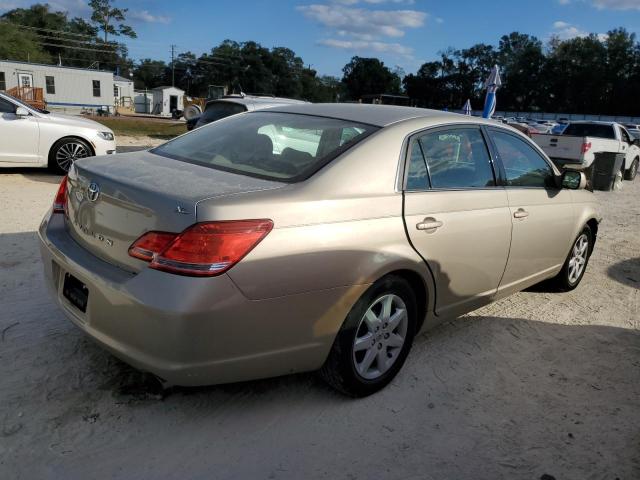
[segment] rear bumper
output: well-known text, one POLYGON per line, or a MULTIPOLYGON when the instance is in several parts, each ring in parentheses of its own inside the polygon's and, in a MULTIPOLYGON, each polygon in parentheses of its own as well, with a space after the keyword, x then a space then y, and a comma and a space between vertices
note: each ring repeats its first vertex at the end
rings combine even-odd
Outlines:
POLYGON ((351 307, 368 286, 344 287, 262 300, 248 300, 227 275, 210 278, 184 277, 148 269, 132 274, 99 259, 78 245, 67 233, 62 215, 51 215, 44 219, 39 230, 40 244, 46 280, 52 295, 67 316, 82 330, 115 355, 131 365, 159 376, 170 384, 191 386, 232 382, 318 369, 325 360, 338 330, 351 307), (73 306, 62 294, 63 279, 66 271, 87 285, 89 296, 86 314, 73 306))

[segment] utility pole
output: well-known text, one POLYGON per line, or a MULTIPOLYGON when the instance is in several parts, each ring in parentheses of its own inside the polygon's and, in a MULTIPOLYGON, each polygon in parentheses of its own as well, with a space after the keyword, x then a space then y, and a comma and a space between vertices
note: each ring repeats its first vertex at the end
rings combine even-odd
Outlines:
POLYGON ((175 55, 175 49, 176 45, 171 44, 171 53, 172 73, 172 87, 175 87, 175 59, 174 61, 175 55))

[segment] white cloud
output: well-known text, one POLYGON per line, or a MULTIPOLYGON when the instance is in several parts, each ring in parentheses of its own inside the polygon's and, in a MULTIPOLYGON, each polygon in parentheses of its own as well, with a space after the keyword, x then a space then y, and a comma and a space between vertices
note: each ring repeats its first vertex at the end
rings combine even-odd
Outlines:
POLYGON ((147 10, 132 10, 127 13, 127 17, 133 20, 136 20, 147 23, 158 23, 167 24, 171 22, 171 18, 167 16, 159 15, 155 15, 151 13, 147 10))
POLYGON ((376 4, 382 4, 386 3, 399 4, 413 5, 415 2, 415 0, 333 0, 333 2, 345 5, 354 5, 359 3, 376 4))
POLYGON ((401 37, 405 35, 405 30, 411 28, 418 28, 423 26, 427 17, 427 13, 411 10, 371 10, 359 8, 351 8, 338 5, 329 5, 311 4, 313 5, 300 6, 296 8, 308 18, 337 31, 342 35, 351 34, 358 36, 365 35, 369 38, 381 36, 392 37, 401 37))
MULTIPOLYGON (((622 10, 640 10, 640 0, 590 0, 591 5, 596 8, 601 10, 605 9, 622 10)), ((587 0, 558 0, 559 5, 568 5, 574 3, 583 3, 587 0)))
MULTIPOLYGON (((583 30, 577 26, 564 21, 557 21, 553 23, 553 28, 552 35, 556 36, 561 39, 565 40, 579 37, 582 38, 589 36, 589 32, 583 30)), ((602 33, 598 33, 597 36, 600 41, 604 41, 608 38, 607 34, 602 33)))
POLYGON ((640 10, 640 0, 593 0, 593 4, 596 8, 601 9, 630 10, 640 10))
POLYGON ((413 49, 409 47, 396 43, 391 43, 376 41, 350 40, 329 39, 325 39, 318 42, 320 45, 357 52, 361 52, 365 53, 369 52, 378 53, 391 53, 405 57, 411 58, 413 53, 413 49))
MULTIPOLYGON (((42 3, 48 3, 53 11, 63 11, 68 13, 72 16, 81 16, 87 14, 90 10, 85 0, 50 0, 39 2, 42 3)), ((33 4, 38 2, 31 0, 12 0, 8 1, 0 1, 0 13, 4 13, 6 11, 17 8, 28 8, 33 4)))

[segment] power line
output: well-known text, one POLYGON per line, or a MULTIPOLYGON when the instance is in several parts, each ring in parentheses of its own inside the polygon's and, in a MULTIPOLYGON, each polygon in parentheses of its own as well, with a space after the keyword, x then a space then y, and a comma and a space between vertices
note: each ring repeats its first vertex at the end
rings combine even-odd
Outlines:
POLYGON ((96 53, 102 53, 117 54, 117 52, 112 50, 108 50, 94 49, 75 46, 70 46, 48 43, 40 42, 39 41, 40 45, 53 47, 64 48, 74 50, 79 50, 91 52, 96 53))
MULTIPOLYGON (((97 38, 97 35, 92 35, 76 33, 62 30, 47 29, 47 28, 29 26, 15 23, 8 21, 4 21, 7 23, 15 26, 21 28, 33 30, 38 30, 47 32, 52 33, 58 33, 62 34, 93 39, 97 38)), ((119 45, 118 42, 102 42, 108 44, 119 45)))

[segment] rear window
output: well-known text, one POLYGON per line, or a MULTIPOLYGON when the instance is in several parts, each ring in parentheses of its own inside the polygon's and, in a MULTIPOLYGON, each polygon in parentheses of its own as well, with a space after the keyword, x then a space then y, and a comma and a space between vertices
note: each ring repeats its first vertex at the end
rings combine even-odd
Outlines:
POLYGON ((200 123, 206 124, 246 111, 246 107, 240 104, 228 102, 214 102, 207 105, 205 110, 200 119, 200 123))
POLYGON ((194 131, 154 149, 154 153, 175 159, 236 173, 278 181, 293 182, 306 179, 341 153, 378 129, 377 127, 350 121, 306 115, 272 112, 257 112, 231 117, 194 131))
POLYGON ((615 139, 615 132, 613 126, 597 124, 580 124, 572 123, 567 126, 562 135, 579 136, 584 137, 586 136, 609 139, 615 139))

